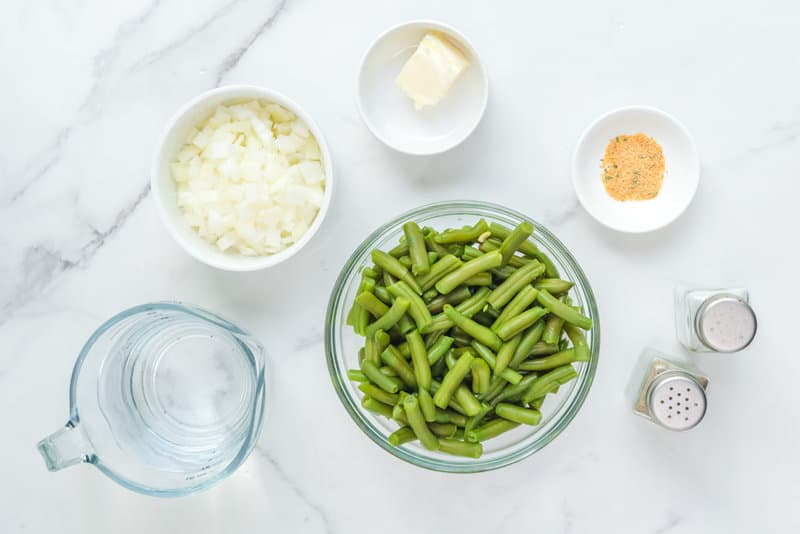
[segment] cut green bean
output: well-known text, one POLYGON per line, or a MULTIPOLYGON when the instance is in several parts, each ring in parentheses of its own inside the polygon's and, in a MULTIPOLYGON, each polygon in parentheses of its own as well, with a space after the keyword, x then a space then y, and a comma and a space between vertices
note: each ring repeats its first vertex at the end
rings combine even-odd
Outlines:
POLYGON ((507 264, 516 251, 523 243, 527 242, 534 230, 533 225, 526 221, 523 221, 514 228, 506 237, 503 241, 500 247, 500 251, 503 257, 503 265, 507 264))
POLYGON ((467 416, 472 416, 480 412, 481 408, 481 404, 467 387, 462 383, 456 390, 454 394, 454 398, 461 407, 467 416))
POLYGON ((475 275, 471 277, 464 281, 464 286, 491 286, 493 282, 491 272, 484 272, 475 275))
POLYGON ((397 447, 403 444, 416 440, 416 436, 411 428, 407 426, 403 426, 398 429, 389 435, 387 439, 391 445, 397 447))
POLYGON ((398 258, 409 254, 409 246, 405 239, 406 238, 401 238, 401 242, 396 246, 389 251, 388 254, 396 258, 398 258))
POLYGON ((589 361, 591 352, 586 339, 582 331, 576 326, 569 324, 564 324, 564 330, 572 343, 575 351, 575 361, 589 361))
POLYGON ((500 418, 488 422, 481 426, 465 433, 465 438, 467 442, 473 442, 473 443, 486 441, 518 427, 520 424, 500 418))
POLYGON ((387 330, 396 324, 405 314, 409 307, 410 303, 406 298, 398 297, 389 310, 366 328, 365 335, 372 338, 378 330, 387 330))
POLYGON ((538 377, 533 383, 527 391, 523 394, 522 401, 528 403, 540 397, 543 397, 555 387, 562 385, 572 380, 577 377, 577 371, 570 365, 566 365, 552 370, 538 377))
POLYGON ((547 344, 541 341, 535 343, 527 356, 544 356, 554 354, 559 351, 559 346, 554 344, 547 344))
POLYGON ((452 337, 446 336, 441 336, 431 348, 429 349, 427 354, 429 365, 434 365, 441 357, 445 355, 452 345, 454 340, 452 337))
POLYGON ((496 358, 496 363, 494 371, 497 376, 507 368, 508 368, 512 358, 521 340, 522 336, 518 334, 505 342, 503 344, 497 353, 496 358))
MULTIPOLYGON (((443 423, 430 422, 428 425, 432 433, 439 437, 444 438, 452 438, 455 434, 458 428, 456 424, 450 423, 443 423)), ((441 445, 441 439, 440 442, 441 445)))
POLYGON ((491 370, 486 362, 482 359, 476 359, 471 363, 472 385, 472 391, 477 395, 483 394, 487 392, 491 384, 491 370))
POLYGON ((537 290, 530 285, 525 285, 507 304, 491 326, 492 330, 496 330, 502 323, 516 316, 524 311, 536 300, 537 290))
POLYGON ((404 399, 403 404, 405 412, 409 425, 419 440, 426 449, 431 450, 438 450, 439 446, 439 442, 435 435, 431 432, 426 423, 420 409, 417 397, 410 395, 404 399))
POLYGON ((523 334, 520 342, 516 349, 509 366, 513 369, 517 369, 518 365, 528 357, 533 347, 540 339, 543 333, 545 325, 543 320, 538 321, 523 334))
POLYGON ((389 307, 376 297, 373 293, 365 291, 357 295, 355 302, 365 309, 376 318, 380 317, 388 312, 389 307))
POLYGON ((373 290, 374 295, 386 305, 391 305, 393 299, 392 298, 385 286, 376 285, 373 290))
POLYGON ((439 295, 426 304, 431 313, 437 313, 441 312, 445 304, 450 304, 455 306, 468 299, 472 296, 472 294, 467 286, 463 285, 446 295, 439 295))
MULTIPOLYGON (((527 240, 519 246, 518 250, 527 256, 535 258, 545 265, 546 269, 546 273, 548 277, 555 278, 559 276, 557 269, 549 257, 538 249, 536 245, 529 240, 527 240)), ((491 223, 490 230, 493 236, 504 239, 511 233, 511 229, 505 227, 497 223, 491 223)))
POLYGON ((383 416, 387 418, 392 418, 392 407, 367 396, 364 396, 361 401, 362 406, 369 411, 383 416))
POLYGON ((420 408, 427 423, 436 421, 436 409, 431 395, 426 388, 420 388, 418 391, 418 399, 420 408))
MULTIPOLYGON (((480 400, 486 402, 490 402, 502 393, 508 387, 510 383, 502 377, 495 377, 493 379, 488 392, 481 396, 480 400)), ((522 381, 523 379, 519 380, 522 381)))
POLYGON ((390 345, 381 355, 382 361, 396 372, 405 385, 410 388, 415 389, 417 385, 413 368, 408 363, 394 346, 390 345))
MULTIPOLYGON (((389 274, 407 283, 419 296, 423 293, 410 271, 400 263, 398 259, 382 251, 376 249, 371 252, 371 256, 374 263, 385 270, 389 274)), ((392 284, 386 284, 387 287, 392 284)))
POLYGON ((480 219, 473 227, 466 226, 460 229, 453 229, 437 234, 433 239, 440 244, 465 243, 471 243, 476 241, 480 235, 489 230, 489 226, 484 219, 480 219))
MULTIPOLYGON (((473 340, 471 345, 479 356, 484 359, 492 370, 495 371, 496 367, 496 355, 492 352, 490 348, 475 340, 473 340)), ((499 377, 512 384, 518 384, 522 379, 522 375, 510 368, 506 368, 501 372, 495 374, 499 377)))
POLYGON ((447 274, 435 284, 436 289, 442 294, 446 294, 450 292, 470 278, 478 274, 492 269, 499 266, 502 261, 502 256, 497 250, 468 261, 454 271, 447 274))
POLYGON ((425 303, 417 293, 403 281, 400 281, 388 287, 388 290, 393 296, 406 298, 409 302, 409 306, 407 311, 417 325, 417 328, 423 328, 429 325, 432 321, 432 317, 425 303))
POLYGON ((552 296, 547 290, 540 290, 537 296, 538 301, 553 314, 563 319, 568 323, 572 324, 585 330, 591 329, 592 325, 592 320, 588 317, 552 296))
POLYGON ((450 438, 443 438, 439 440, 439 450, 452 455, 478 459, 482 454, 483 448, 481 443, 472 443, 450 438))
POLYGON ((416 382, 419 387, 428 390, 430 387, 432 377, 430 365, 428 359, 428 354, 422 337, 418 330, 413 330, 406 335, 406 339, 410 349, 411 359, 416 382))
POLYGON ((503 419, 517 423, 534 426, 538 425, 541 419, 541 413, 539 410, 531 409, 527 409, 513 404, 505 403, 498 403, 495 408, 495 413, 503 419))
MULTIPOLYGON (((536 262, 531 262, 518 269, 493 290, 487 302, 494 308, 499 309, 506 305, 512 298, 544 272, 544 268, 543 264, 536 262)), ((494 254, 495 252, 489 253, 494 254)))
POLYGON ((457 311, 452 305, 445 305, 444 310, 445 315, 458 327, 470 336, 494 350, 498 350, 502 344, 502 340, 497 334, 486 327, 481 325, 457 311))
POLYGON ((469 418, 464 428, 465 432, 468 432, 480 425, 481 422, 490 414, 494 411, 494 407, 490 404, 485 402, 481 402, 481 410, 477 413, 469 418))
POLYGON ((502 391, 489 401, 494 405, 504 401, 513 402, 520 400, 522 396, 536 379, 538 375, 537 373, 529 373, 523 377, 522 381, 515 385, 510 385, 502 390, 502 391))
POLYGON ((558 295, 567 293, 574 285, 574 283, 557 278, 543 278, 536 281, 535 286, 538 289, 546 290, 553 295, 558 295))
POLYGON ((383 374, 375 363, 366 359, 361 362, 361 370, 370 381, 377 386, 387 392, 392 393, 397 393, 400 389, 397 383, 389 377, 383 374))
POLYGON ((348 379, 352 381, 361 383, 368 381, 367 377, 362 371, 355 369, 349 369, 347 372, 348 379))
POLYGON ((547 318, 545 329, 542 336, 542 341, 549 344, 557 344, 561 338, 561 336, 565 322, 563 318, 553 315, 547 318))
POLYGON ((447 408, 450 400, 455 393, 461 383, 470 371, 471 364, 474 358, 470 353, 464 353, 459 358, 455 365, 446 374, 442 380, 440 387, 435 391, 434 398, 434 404, 441 409, 447 408))
POLYGON ((392 406, 398 402, 398 395, 396 394, 389 393, 370 383, 367 382, 359 384, 358 389, 362 391, 365 395, 385 404, 392 406))
POLYGON ((430 271, 430 265, 424 237, 418 225, 412 221, 407 221, 403 226, 403 230, 409 249, 409 254, 411 261, 412 271, 413 275, 424 275, 430 271))
POLYGON ((546 309, 537 306, 529 309, 519 314, 515 317, 503 323, 497 328, 496 333, 502 340, 507 340, 515 336, 531 326, 540 319, 547 313, 546 309))
POLYGON ((539 371, 557 368, 576 361, 576 356, 575 349, 569 349, 545 357, 523 361, 518 368, 524 371, 539 371))

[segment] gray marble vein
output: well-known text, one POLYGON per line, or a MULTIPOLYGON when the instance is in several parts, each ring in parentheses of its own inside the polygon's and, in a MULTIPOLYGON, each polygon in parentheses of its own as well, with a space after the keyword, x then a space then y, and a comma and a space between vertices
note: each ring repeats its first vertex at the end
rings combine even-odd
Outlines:
POLYGON ((324 526, 326 532, 330 534, 333 532, 329 519, 322 507, 309 499, 303 490, 296 485, 288 476, 280 465, 261 445, 257 445, 254 449, 255 453, 265 460, 271 465, 281 481, 288 485, 298 498, 301 500, 319 516, 324 526))
POLYGON ((215 87, 220 85, 225 76, 236 67, 247 52, 264 32, 268 29, 272 27, 284 10, 288 0, 281 0, 273 11, 247 38, 242 45, 225 58, 217 72, 215 83, 215 87))
POLYGON ((132 202, 128 203, 116 216, 110 226, 104 230, 92 229, 92 238, 82 246, 76 258, 72 259, 66 257, 62 251, 54 250, 40 244, 30 246, 25 253, 21 270, 23 277, 12 298, 0 307, 0 327, 13 315, 17 309, 36 297, 42 292, 60 275, 77 267, 85 267, 100 249, 120 230, 149 194, 150 186, 149 181, 132 202))

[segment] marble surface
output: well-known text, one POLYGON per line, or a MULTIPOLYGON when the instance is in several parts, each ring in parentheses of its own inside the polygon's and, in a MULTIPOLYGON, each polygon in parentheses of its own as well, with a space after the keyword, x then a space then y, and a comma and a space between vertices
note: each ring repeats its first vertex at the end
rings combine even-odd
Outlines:
POLYGON ((4 82, 0 87, 0 403, 6 407, 0 449, 0 533, 326 532, 561 532, 667 533, 798 532, 800 418, 796 406, 800 360, 792 349, 794 291, 786 287, 797 271, 800 126, 800 9, 795 2, 662 2, 427 2, 156 0, 58 2, 14 0, 3 4, 0 56, 4 82), (340 405, 329 382, 322 347, 323 316, 331 286, 343 262, 367 233, 392 215, 425 202, 454 198, 485 198, 525 212, 554 230, 581 261, 598 297, 603 326, 600 366, 587 402, 570 427, 546 449, 515 466, 472 477, 425 472, 389 456, 361 434, 340 405), (33 445, 66 421, 69 372, 82 343, 105 318, 128 306, 157 299, 181 299, 209 307, 251 329, 268 347, 274 367, 273 412, 255 452, 236 475, 207 493, 173 501, 148 498, 121 489, 88 465, 49 474, 33 445), (163 232, 148 185, 150 159, 161 127, 178 106, 201 91, 227 83, 254 83, 278 89, 299 101, 325 130, 335 159, 337 191, 327 220, 311 244, 292 260, 272 270, 248 274, 223 273, 194 262, 163 232), (391 24, 418 17, 437 18, 463 30, 482 54, 490 75, 490 101, 485 119, 471 138, 452 152, 431 158, 404 157, 384 147, 369 134, 356 111, 354 82, 359 59, 372 38, 391 24), (667 229, 643 236, 625 236, 599 227, 577 204, 569 176, 571 150, 583 128, 598 115, 626 104, 651 104, 675 114, 694 133, 704 164, 699 192, 689 210, 667 229), (711 378, 709 414, 700 427, 688 433, 669 433, 634 416, 622 393, 636 357, 644 345, 682 354, 673 334, 671 289, 677 283, 748 286, 760 318, 760 335, 747 353, 696 358, 711 378))

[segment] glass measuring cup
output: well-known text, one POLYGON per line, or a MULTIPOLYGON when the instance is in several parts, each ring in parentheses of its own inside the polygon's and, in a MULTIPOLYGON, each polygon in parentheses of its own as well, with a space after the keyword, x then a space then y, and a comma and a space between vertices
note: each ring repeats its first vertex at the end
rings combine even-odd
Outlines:
POLYGON ((73 369, 70 390, 70 416, 66 426, 37 444, 49 470, 54 471, 82 462, 93 464, 114 481, 131 490, 154 496, 180 496, 206 489, 225 478, 238 468, 253 448, 261 429, 266 391, 266 357, 261 344, 245 331, 214 314, 191 305, 173 302, 158 302, 134 307, 118 314, 104 323, 85 344, 73 369))

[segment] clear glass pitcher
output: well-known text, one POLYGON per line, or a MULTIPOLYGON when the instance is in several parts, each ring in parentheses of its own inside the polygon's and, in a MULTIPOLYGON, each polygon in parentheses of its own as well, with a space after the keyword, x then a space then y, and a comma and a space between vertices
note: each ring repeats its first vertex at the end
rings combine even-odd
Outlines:
POLYGON ((266 356, 260 343, 246 332, 216 315, 191 305, 171 302, 159 302, 135 307, 120 313, 103 324, 86 343, 75 364, 70 385, 70 417, 65 427, 39 442, 38 447, 49 469, 53 471, 82 462, 92 464, 124 487, 149 495, 162 496, 180 496, 206 489, 231 474, 246 458, 254 446, 262 425, 266 391, 266 356))

